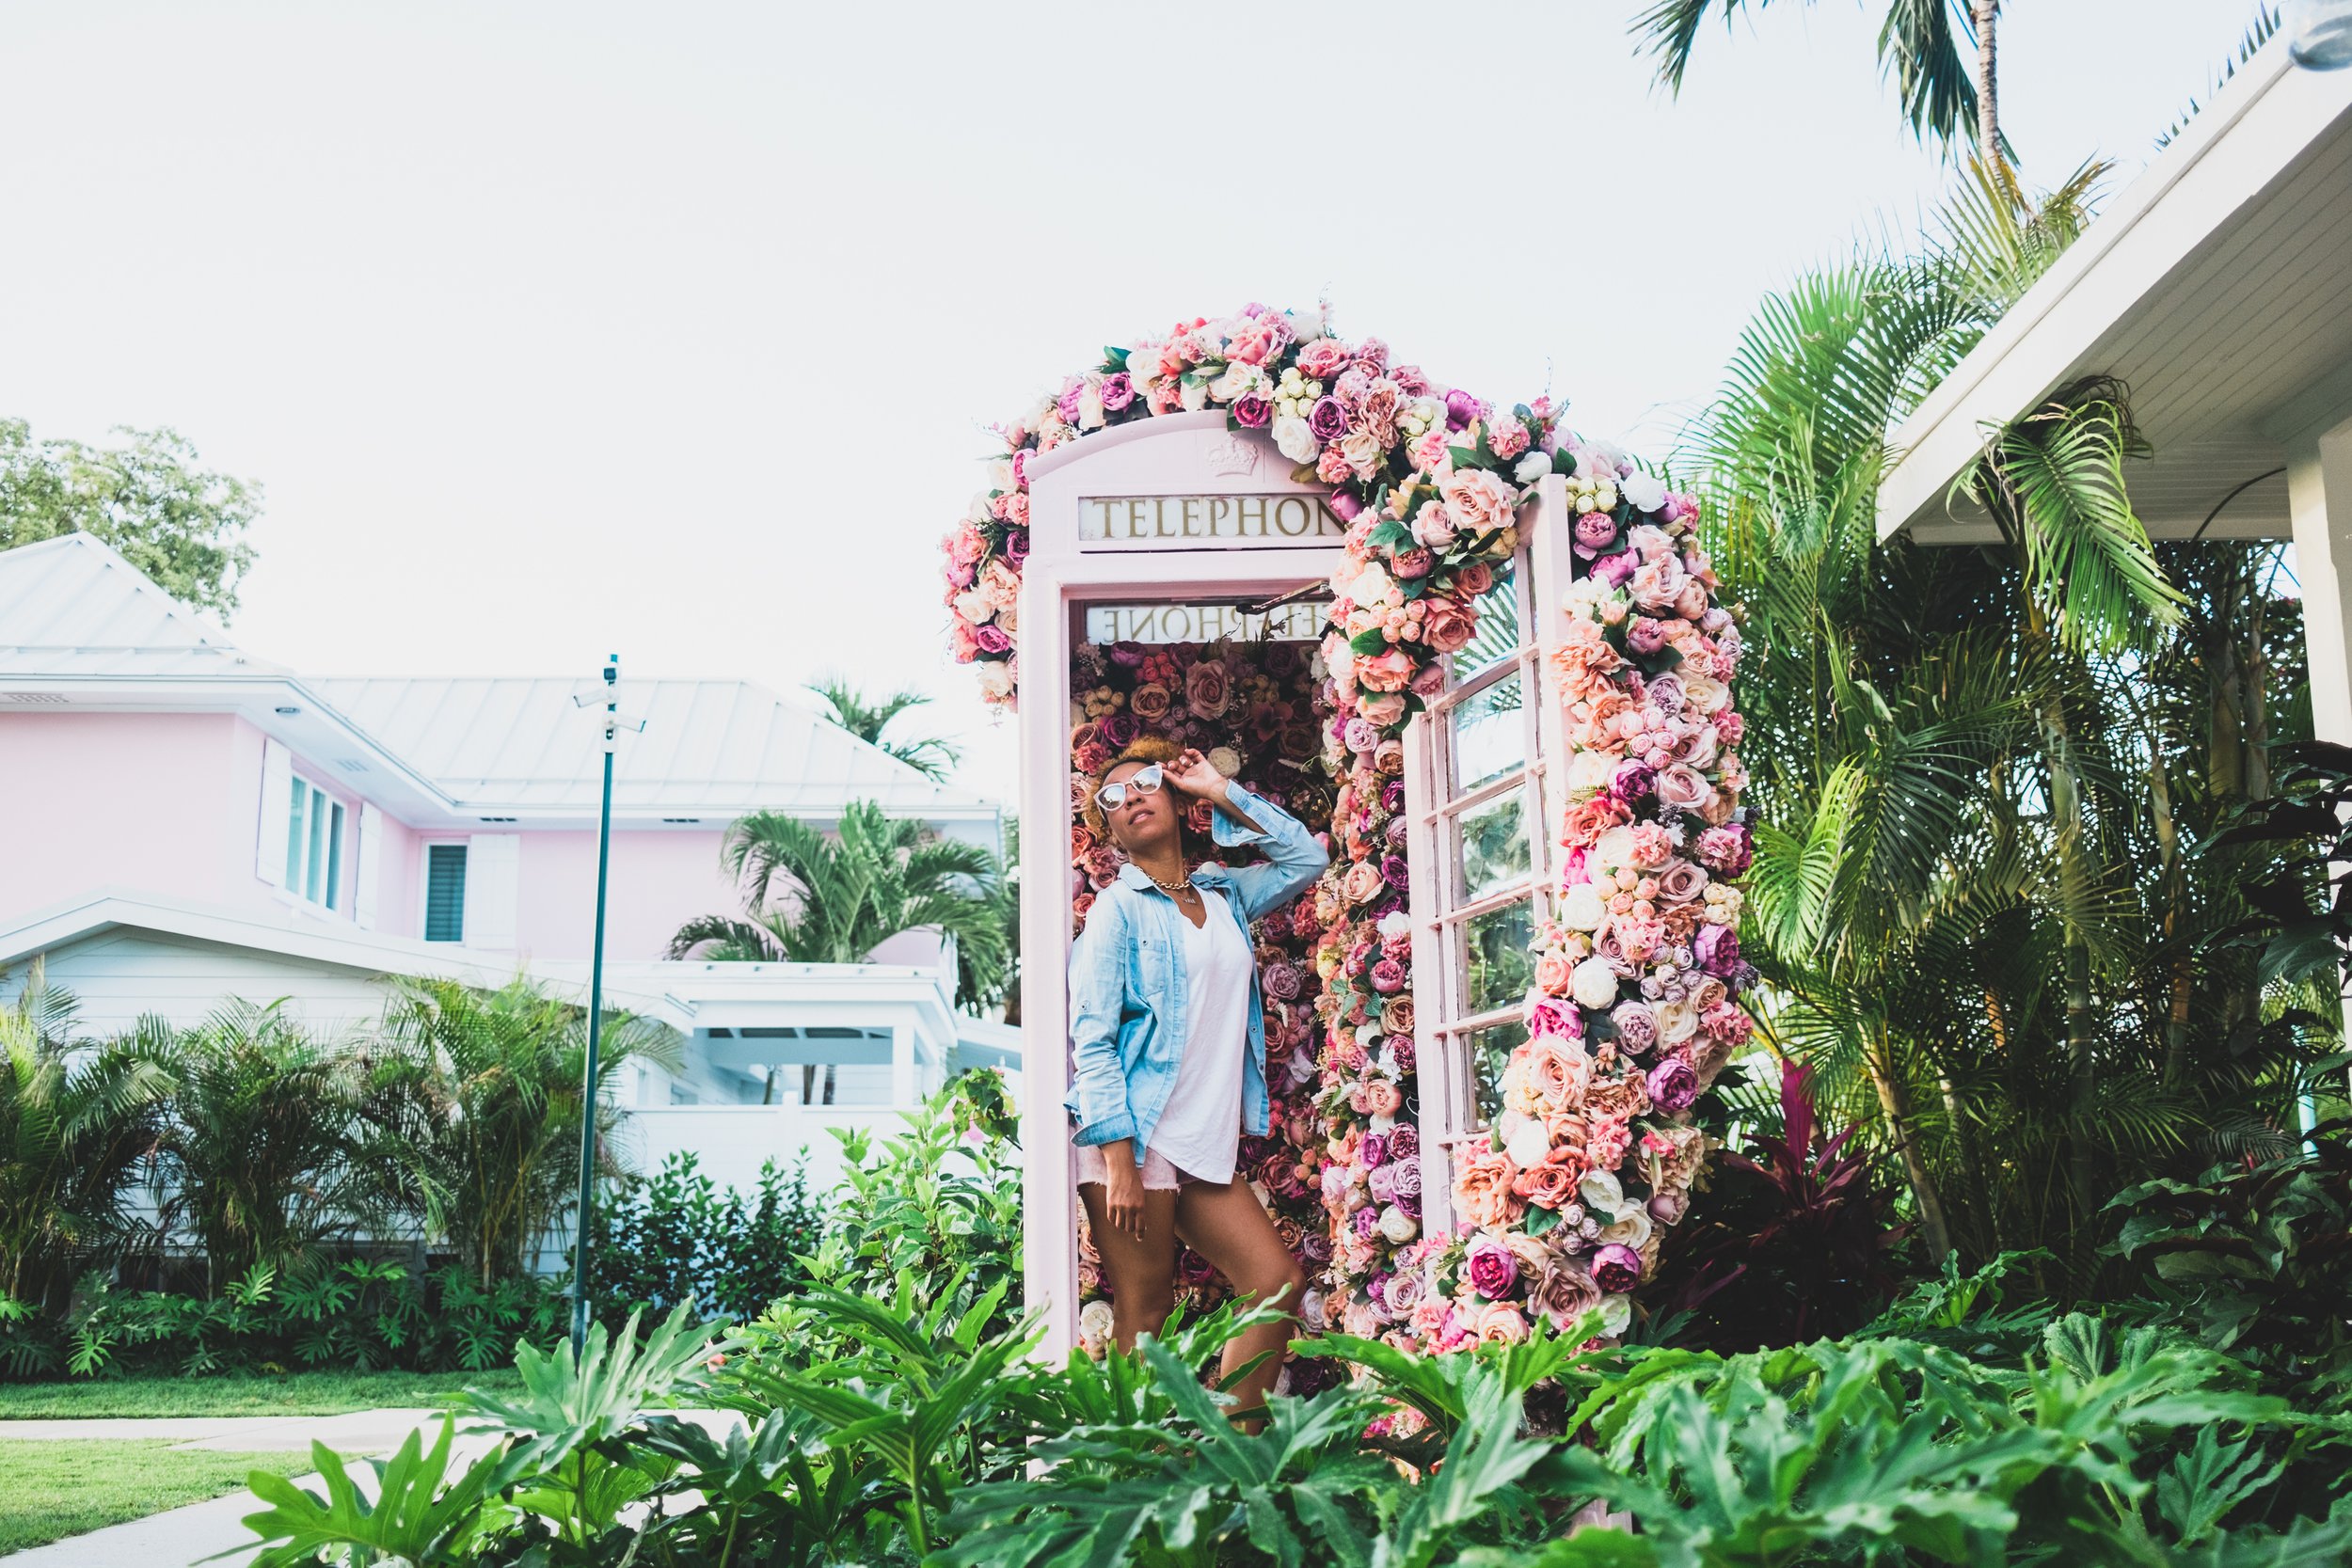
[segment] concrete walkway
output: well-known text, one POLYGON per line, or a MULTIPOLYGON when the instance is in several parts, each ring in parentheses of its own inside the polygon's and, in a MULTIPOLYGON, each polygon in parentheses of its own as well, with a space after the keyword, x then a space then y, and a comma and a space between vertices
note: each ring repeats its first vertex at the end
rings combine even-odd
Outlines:
MULTIPOLYGON (((387 1408, 331 1416, 0 1420, 0 1444, 80 1439, 177 1439, 173 1447, 238 1452, 305 1451, 317 1440, 347 1459, 390 1454, 417 1429, 436 1430, 443 1413, 435 1410, 387 1408)), ((242 1521, 261 1505, 243 1491, 1 1557, 8 1568, 183 1568, 253 1542, 254 1538, 242 1521)), ((489 1439, 458 1438, 460 1452, 478 1451, 489 1439)), ((315 1475, 305 1475, 297 1482, 316 1482, 315 1475)), ((372 1479, 361 1469, 359 1479, 372 1487, 372 1479)))
MULTIPOLYGON (((437 1410, 388 1408, 333 1416, 0 1420, 0 1443, 87 1439, 178 1439, 174 1447, 229 1451, 306 1451, 318 1440, 348 1461, 390 1455, 414 1430, 425 1429, 430 1442, 444 1413, 437 1410)), ((243 1519, 261 1505, 248 1493, 239 1492, 0 1558, 6 1568, 186 1568, 254 1542, 243 1519)), ((732 1411, 663 1411, 718 1433, 742 1420, 732 1411)), ((468 1462, 496 1440, 488 1435, 468 1438, 461 1433, 453 1445, 453 1463, 468 1462)), ((373 1476, 355 1463, 354 1477, 373 1496, 373 1476)), ((295 1477, 297 1484, 316 1483, 314 1474, 295 1477)), ((225 1565, 247 1560, 242 1556, 221 1559, 225 1565)))

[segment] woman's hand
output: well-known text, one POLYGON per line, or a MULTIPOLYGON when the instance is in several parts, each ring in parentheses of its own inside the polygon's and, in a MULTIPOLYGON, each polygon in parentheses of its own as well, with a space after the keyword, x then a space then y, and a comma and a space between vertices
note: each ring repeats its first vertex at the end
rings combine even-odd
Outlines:
POLYGON ((1186 796, 1215 801, 1224 800, 1228 781, 1198 749, 1185 749, 1173 762, 1163 765, 1163 777, 1166 782, 1186 796))
POLYGON ((1145 1237, 1144 1191, 1139 1169, 1127 1150, 1127 1145, 1122 1141, 1116 1146, 1117 1153, 1106 1149, 1105 1213, 1111 1227, 1140 1241, 1145 1237))

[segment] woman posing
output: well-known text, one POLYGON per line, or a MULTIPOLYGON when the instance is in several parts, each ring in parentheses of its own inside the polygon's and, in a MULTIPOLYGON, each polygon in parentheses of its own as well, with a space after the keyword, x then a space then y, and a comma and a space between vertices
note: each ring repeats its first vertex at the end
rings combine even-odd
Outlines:
POLYGON ((1138 1333, 1158 1333, 1172 1307, 1177 1243, 1191 1245, 1249 1303, 1279 1303, 1292 1316, 1239 1336, 1224 1352, 1225 1376, 1260 1355, 1264 1361, 1233 1387, 1236 1413, 1258 1411, 1278 1375, 1305 1287, 1304 1275, 1235 1164, 1240 1134, 1269 1132, 1262 1007, 1249 924, 1308 888, 1327 865, 1327 854, 1298 821, 1220 775, 1198 751, 1150 738, 1129 747, 1096 777, 1086 817, 1129 856, 1116 881, 1098 895, 1072 955, 1071 979, 1073 1085, 1066 1104, 1074 1120, 1079 1190, 1112 1296, 1116 1341, 1130 1350, 1138 1333), (1194 798, 1212 803, 1216 845, 1259 847, 1269 863, 1233 869, 1213 863, 1185 873, 1184 810, 1194 798))

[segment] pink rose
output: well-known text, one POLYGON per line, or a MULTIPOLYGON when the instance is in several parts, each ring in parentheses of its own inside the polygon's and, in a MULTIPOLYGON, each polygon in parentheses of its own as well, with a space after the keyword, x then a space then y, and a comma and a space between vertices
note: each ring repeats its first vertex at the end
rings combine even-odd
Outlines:
POLYGON ((1431 647, 1440 653, 1451 653, 1468 645, 1475 632, 1476 613, 1468 606, 1454 600, 1440 597, 1422 601, 1427 607, 1423 623, 1422 639, 1431 647))
POLYGON ((1358 681, 1364 689, 1376 692, 1397 692, 1405 689, 1415 672, 1412 658, 1401 649, 1391 647, 1379 654, 1358 658, 1355 668, 1358 681))
POLYGON ((1700 811, 1716 792, 1703 776, 1689 767, 1677 764, 1659 772, 1655 787, 1661 806, 1677 812, 1692 813, 1700 811))
POLYGON ((1482 469, 1456 470, 1440 482, 1440 493, 1458 528, 1469 531, 1485 532, 1508 527, 1513 519, 1514 497, 1510 487, 1491 472, 1482 469))
POLYGON ((1230 698, 1230 684, 1225 666, 1220 659, 1204 659, 1193 665, 1186 673, 1185 688, 1188 710, 1198 719, 1211 720, 1220 717, 1226 710, 1230 698))
POLYGON ((1708 879, 1705 871, 1691 862, 1677 859, 1659 874, 1659 895, 1662 900, 1672 903, 1690 902, 1702 897, 1708 879))
POLYGON ((1433 550, 1441 550, 1453 543, 1457 531, 1453 516, 1442 502, 1432 500, 1422 504, 1416 514, 1412 528, 1415 538, 1422 546, 1433 550))
POLYGON ((1401 694, 1384 694, 1360 701, 1359 711, 1364 721, 1375 727, 1387 727, 1402 721, 1406 716, 1406 700, 1401 694))
POLYGON ((1148 682, 1137 686, 1130 696, 1129 710, 1136 718, 1155 724, 1166 718, 1172 705, 1172 696, 1166 687, 1154 682, 1148 682))

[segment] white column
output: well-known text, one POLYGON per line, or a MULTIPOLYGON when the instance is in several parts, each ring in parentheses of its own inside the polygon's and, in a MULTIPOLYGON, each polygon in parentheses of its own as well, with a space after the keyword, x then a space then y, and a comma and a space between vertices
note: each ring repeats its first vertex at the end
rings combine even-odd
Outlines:
POLYGON ((892 1024, 892 1066, 891 1095, 893 1109, 909 1110, 916 1103, 918 1094, 914 1027, 909 1022, 899 1021, 892 1024))
POLYGON ((2308 658, 2315 734, 2318 739, 2352 744, 2352 418, 2296 440, 2290 447, 2287 478, 2297 575, 2303 596, 2308 658))

